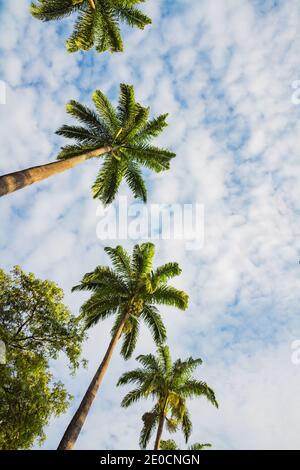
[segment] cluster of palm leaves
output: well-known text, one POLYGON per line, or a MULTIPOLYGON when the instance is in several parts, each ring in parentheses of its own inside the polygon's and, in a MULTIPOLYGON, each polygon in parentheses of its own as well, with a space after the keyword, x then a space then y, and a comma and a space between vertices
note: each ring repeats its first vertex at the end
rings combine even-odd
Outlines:
POLYGON ((194 359, 191 357, 184 361, 178 359, 173 363, 168 346, 164 345, 160 345, 157 350, 157 357, 152 354, 138 356, 137 361, 141 364, 140 368, 124 373, 119 380, 118 385, 136 384, 136 388, 128 393, 124 398, 121 405, 126 408, 139 400, 143 398, 151 397, 155 402, 154 406, 150 412, 144 414, 142 419, 144 424, 140 436, 140 444, 141 448, 146 448, 153 432, 155 428, 158 428, 155 445, 155 449, 161 448, 160 447, 164 423, 166 423, 167 430, 171 433, 176 432, 180 426, 187 443, 192 431, 192 424, 187 407, 187 400, 196 397, 205 396, 214 406, 218 407, 214 392, 207 384, 192 377, 194 370, 202 363, 202 359, 194 359))
POLYGON ((127 182, 135 198, 139 198, 146 202, 147 196, 146 186, 142 176, 140 167, 144 166, 153 171, 160 172, 169 169, 171 159, 175 157, 174 152, 150 145, 150 140, 159 135, 167 125, 166 121, 167 113, 149 120, 149 108, 144 107, 135 101, 134 89, 132 85, 120 84, 120 91, 119 102, 116 110, 105 95, 99 90, 95 91, 92 96, 96 112, 74 100, 70 101, 67 105, 67 112, 80 122, 81 126, 69 125, 63 125, 56 133, 60 135, 76 140, 76 144, 63 147, 57 159, 67 159, 103 147, 107 147, 111 149, 104 157, 102 167, 93 186, 93 194, 95 198, 100 198, 106 205, 113 201, 123 178, 127 182))
MULTIPOLYGON (((134 384, 135 388, 127 393, 121 404, 126 408, 141 399, 150 397, 154 402, 153 408, 142 416, 143 425, 140 436, 140 446, 145 449, 156 428, 155 449, 177 449, 174 440, 162 441, 164 426, 171 434, 181 429, 187 443, 192 431, 192 424, 187 405, 190 399, 203 396, 214 406, 218 406, 214 392, 206 383, 193 377, 193 373, 202 361, 191 357, 183 361, 179 359, 173 362, 166 342, 167 336, 166 329, 158 307, 164 305, 186 310, 188 305, 188 294, 170 285, 169 281, 182 273, 178 263, 170 262, 156 268, 152 267, 155 248, 152 242, 134 246, 131 256, 122 246, 104 248, 111 261, 111 266, 97 266, 93 272, 85 274, 80 284, 74 287, 72 291, 89 291, 92 295, 82 304, 80 316, 87 329, 113 315, 114 320, 108 349, 93 378, 59 445, 59 449, 73 449, 119 341, 122 340, 121 354, 125 360, 131 357, 137 344, 140 327, 143 322, 149 329, 157 349, 157 355, 150 354, 138 356, 139 368, 125 373, 119 378, 118 385, 134 384)), ((62 147, 56 162, 38 166, 0 176, 0 197, 70 168, 88 159, 101 156, 103 163, 92 188, 94 197, 106 204, 112 203, 123 180, 127 182, 134 196, 146 202, 147 192, 141 169, 145 167, 156 172, 168 170, 175 154, 169 150, 151 145, 150 141, 161 133, 166 126, 167 113, 150 119, 150 109, 136 102, 133 86, 121 84, 118 106, 114 107, 106 96, 98 89, 93 94, 94 110, 74 100, 67 103, 67 112, 78 121, 78 125, 64 125, 56 132, 60 135, 73 140, 73 144, 62 147)), ((31 4, 31 14, 42 21, 58 20, 73 14, 78 15, 73 32, 67 42, 68 51, 88 50, 95 46, 97 52, 109 51, 115 52, 124 50, 119 27, 120 21, 142 29, 152 21, 136 7, 145 0, 38 0, 31 4)), ((200 450, 211 445, 195 443, 189 449, 200 450)))
POLYGON ((105 250, 111 260, 113 268, 106 266, 99 266, 92 272, 85 275, 79 285, 74 287, 73 290, 85 290, 93 292, 90 298, 81 306, 81 315, 84 319, 87 328, 113 315, 115 319, 112 329, 112 336, 116 332, 121 321, 125 316, 126 319, 122 333, 123 339, 121 354, 126 359, 130 358, 136 346, 141 322, 145 323, 149 328, 156 344, 160 344, 166 340, 166 329, 156 305, 166 305, 176 307, 182 310, 187 309, 188 297, 186 293, 167 284, 169 280, 179 275, 181 270, 178 264, 171 262, 152 270, 152 262, 155 252, 155 246, 151 243, 145 243, 135 246, 131 258, 122 246, 113 247, 106 247, 105 250))
POLYGON ((124 22, 133 27, 137 27, 142 30, 147 24, 151 24, 151 20, 136 7, 137 4, 145 1, 143 0, 39 0, 31 5, 31 12, 33 16, 43 21, 58 20, 76 13, 77 19, 75 23, 73 32, 67 41, 66 45, 69 52, 75 52, 79 50, 88 50, 95 46, 97 52, 103 52, 107 50, 111 52, 119 52, 123 51, 123 45, 119 25, 120 22, 124 22))

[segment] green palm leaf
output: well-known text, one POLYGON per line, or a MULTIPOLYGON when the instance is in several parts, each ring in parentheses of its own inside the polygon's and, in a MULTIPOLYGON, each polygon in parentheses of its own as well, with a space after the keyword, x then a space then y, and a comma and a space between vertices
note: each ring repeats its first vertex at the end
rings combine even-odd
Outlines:
POLYGON ((63 18, 77 13, 77 18, 74 27, 73 32, 67 42, 67 51, 74 52, 81 50, 88 50, 95 46, 97 52, 103 52, 107 50, 111 52, 119 52, 123 51, 123 44, 121 36, 119 23, 124 22, 131 27, 136 27, 143 30, 146 25, 151 24, 151 19, 141 12, 136 6, 145 0, 137 0, 133 1, 125 0, 38 0, 31 3, 31 14, 36 18, 43 21, 59 20, 63 18))

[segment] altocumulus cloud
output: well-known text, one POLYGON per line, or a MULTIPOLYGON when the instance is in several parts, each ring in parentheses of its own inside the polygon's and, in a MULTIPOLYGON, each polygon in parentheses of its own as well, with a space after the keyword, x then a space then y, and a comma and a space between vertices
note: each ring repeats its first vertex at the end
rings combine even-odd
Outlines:
MULTIPOLYGON (((7 83, 7 104, 1 107, 1 173, 53 160, 62 141, 53 132, 65 119, 64 104, 70 97, 90 102, 90 92, 98 87, 115 99, 120 81, 135 84, 138 99, 150 106, 154 114, 168 111, 170 125, 160 141, 178 153, 169 173, 148 177, 149 199, 155 203, 196 202, 205 204, 205 245, 200 252, 186 252, 184 242, 158 242, 157 263, 176 258, 183 267, 183 276, 176 282, 190 293, 191 307, 184 315, 164 308, 164 314, 169 330, 169 341, 174 356, 200 355, 205 360, 200 375, 215 388, 220 405, 219 412, 200 402, 191 404, 194 416, 193 441, 212 442, 215 448, 297 448, 300 417, 296 399, 300 386, 300 368, 291 364, 290 342, 300 337, 299 318, 299 238, 300 162, 299 137, 300 108, 292 103, 292 82, 300 78, 299 5, 298 1, 248 0, 176 0, 148 0, 143 8, 153 19, 153 26, 142 32, 124 28, 125 50, 124 54, 98 56, 93 53, 66 55, 63 41, 71 27, 69 19, 62 24, 42 24, 28 15, 29 1, 9 0, 2 8, 0 37, 2 70, 0 78, 7 83)), ((97 263, 107 263, 102 251, 103 243, 96 238, 96 204, 90 197, 89 190, 98 162, 90 163, 1 200, 0 254, 2 267, 6 269, 17 263, 41 276, 53 279, 65 289, 67 301, 75 313, 85 296, 70 293, 70 288, 97 263)), ((119 408, 122 391, 113 388, 121 372, 135 364, 133 360, 125 365, 116 355, 113 363, 76 448, 136 448, 141 424, 140 416, 150 405, 143 403, 127 411, 119 408)), ((55 375, 64 378, 75 398, 70 414, 50 423, 44 448, 55 448, 106 347, 110 325, 103 324, 93 330, 84 349, 90 368, 69 379, 63 358, 54 367, 55 375)), ((143 331, 136 353, 146 353, 154 348, 148 333, 143 331)), ((124 243, 131 249, 133 241, 124 243)))

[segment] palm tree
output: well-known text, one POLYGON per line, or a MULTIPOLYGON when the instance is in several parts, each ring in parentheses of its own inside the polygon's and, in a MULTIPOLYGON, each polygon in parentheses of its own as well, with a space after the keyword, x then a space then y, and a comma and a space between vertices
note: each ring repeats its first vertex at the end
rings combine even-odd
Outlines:
MULTIPOLYGON (((180 450, 180 449, 176 443, 175 441, 170 439, 171 440, 161 440, 160 443, 160 450, 180 450)), ((195 451, 204 450, 207 448, 209 448, 213 446, 209 443, 202 444, 200 443, 195 443, 188 447, 188 450, 195 451)))
POLYGON ((72 14, 77 14, 77 19, 75 23, 73 32, 66 43, 68 52, 75 52, 79 50, 88 50, 95 46, 97 52, 103 52, 107 50, 114 52, 119 52, 123 51, 123 44, 119 27, 119 21, 126 22, 129 26, 143 29, 147 24, 151 24, 151 19, 142 13, 135 6, 139 3, 143 3, 145 0, 37 0, 37 2, 31 4, 31 12, 34 17, 43 21, 59 20, 72 14))
POLYGON ((115 197, 122 180, 125 179, 135 197, 146 201, 147 197, 146 187, 141 172, 141 166, 145 166, 151 170, 158 172, 169 169, 171 159, 176 155, 168 150, 150 145, 150 140, 159 135, 167 125, 166 121, 167 113, 149 120, 149 108, 142 107, 135 99, 133 86, 121 84, 119 102, 116 110, 101 91, 96 90, 92 96, 97 112, 92 110, 78 102, 73 100, 67 104, 66 111, 83 125, 64 125, 58 130, 57 134, 76 141, 75 145, 68 145, 62 148, 58 156, 58 161, 51 163, 0 176, 0 196, 10 193, 73 167, 91 158, 103 156, 103 164, 92 189, 94 198, 98 198, 105 204, 111 203, 115 197))
POLYGON ((116 316, 111 332, 112 337, 105 356, 87 390, 59 445, 58 450, 68 450, 73 448, 108 366, 119 339, 123 336, 123 343, 121 349, 121 355, 126 359, 130 358, 135 348, 138 338, 140 322, 144 321, 149 328, 156 344, 159 344, 166 339, 166 330, 156 305, 167 305, 176 307, 182 310, 187 309, 188 297, 186 293, 168 285, 168 281, 182 272, 177 263, 171 262, 152 270, 152 262, 156 247, 151 243, 145 243, 140 245, 136 245, 131 256, 120 246, 114 248, 108 247, 104 248, 112 262, 113 268, 99 266, 92 272, 85 275, 79 285, 74 287, 73 290, 87 290, 92 292, 91 297, 82 305, 80 318, 84 319, 86 327, 90 327, 112 315, 116 316))
POLYGON ((118 385, 137 384, 136 388, 128 393, 124 398, 122 402, 122 407, 127 407, 139 400, 150 396, 155 400, 155 404, 153 408, 150 412, 144 414, 142 419, 144 424, 140 436, 140 444, 141 448, 145 449, 155 428, 157 428, 154 450, 159 450, 161 439, 165 423, 169 432, 176 432, 179 427, 181 427, 187 443, 192 430, 192 424, 187 407, 186 400, 193 397, 205 396, 214 406, 218 407, 214 392, 206 383, 195 379, 192 376, 193 371, 202 363, 202 359, 194 359, 190 356, 186 361, 176 360, 173 364, 168 346, 164 345, 160 345, 157 350, 157 357, 151 354, 138 356, 137 360, 143 367, 125 373, 119 378, 118 385))

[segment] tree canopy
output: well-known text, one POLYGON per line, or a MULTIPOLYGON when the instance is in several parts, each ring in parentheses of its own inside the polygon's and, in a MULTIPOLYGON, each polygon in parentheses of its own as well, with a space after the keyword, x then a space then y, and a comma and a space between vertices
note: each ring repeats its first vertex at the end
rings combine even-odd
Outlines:
POLYGON ((106 247, 105 251, 111 258, 113 269, 106 266, 99 266, 92 272, 85 275, 79 285, 72 289, 77 290, 85 290, 93 292, 90 297, 82 306, 81 314, 88 328, 114 314, 115 320, 112 330, 112 335, 116 331, 121 320, 129 313, 123 331, 123 344, 121 353, 125 359, 131 357, 136 345, 139 334, 140 323, 144 321, 151 331, 154 341, 159 344, 166 339, 166 330, 159 311, 155 305, 167 305, 176 307, 182 310, 187 309, 188 299, 187 293, 168 285, 168 281, 182 273, 178 263, 171 262, 154 269, 152 265, 156 247, 151 243, 146 243, 135 246, 131 257, 122 246, 113 247, 106 247))
POLYGON ((142 29, 147 25, 151 23, 151 19, 141 12, 135 5, 145 2, 143 0, 39 0, 31 4, 31 12, 34 17, 43 21, 58 20, 73 14, 77 16, 72 34, 66 43, 68 52, 75 52, 79 50, 88 50, 95 46, 97 52, 103 52, 107 50, 111 52, 119 52, 123 51, 123 43, 120 30, 119 23, 124 22, 130 26, 142 29))
POLYGON ((134 87, 130 85, 121 84, 118 106, 115 108, 108 99, 100 90, 96 90, 92 96, 96 111, 89 108, 74 100, 67 103, 66 111, 82 125, 64 125, 58 130, 57 134, 76 141, 76 144, 64 146, 59 154, 57 159, 67 159, 94 150, 105 147, 111 148, 105 155, 100 157, 103 163, 92 189, 94 198, 98 198, 105 204, 110 204, 114 199, 121 183, 124 178, 135 197, 146 202, 147 196, 146 186, 141 173, 142 166, 156 172, 161 172, 170 168, 170 160, 175 157, 174 153, 168 150, 150 145, 150 141, 161 133, 167 125, 166 121, 167 113, 153 119, 149 119, 150 108, 143 107, 135 100, 134 87))
POLYGON ((65 412, 72 397, 67 392, 62 382, 55 380, 51 371, 51 360, 57 359, 59 354, 64 351, 68 360, 71 370, 74 371, 80 366, 81 345, 85 335, 81 325, 62 302, 63 298, 63 291, 52 282, 39 280, 32 274, 27 274, 17 266, 8 275, 0 268, 0 337, 6 346, 6 363, 0 365, 0 449, 25 449, 31 447, 37 439, 41 444, 45 437, 43 430, 52 416, 57 416, 65 412))
MULTIPOLYGON (((160 449, 163 450, 180 450, 180 449, 175 441, 171 439, 167 440, 161 440, 160 445, 160 449)), ((204 450, 207 448, 208 448, 212 447, 210 443, 203 443, 205 444, 199 443, 194 443, 188 447, 188 450, 196 451, 200 450, 204 450)))

